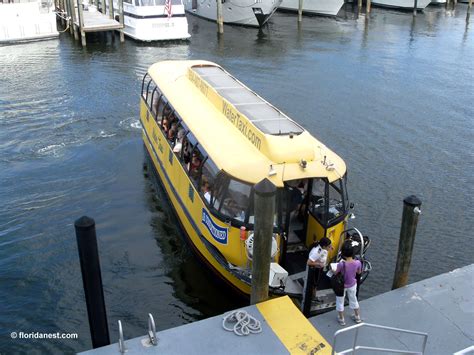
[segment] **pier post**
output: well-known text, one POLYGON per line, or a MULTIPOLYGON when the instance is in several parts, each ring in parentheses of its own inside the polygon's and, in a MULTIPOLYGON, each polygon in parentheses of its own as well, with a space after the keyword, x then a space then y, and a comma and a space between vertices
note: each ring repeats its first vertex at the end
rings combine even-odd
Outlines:
POLYGON ((72 13, 72 8, 70 0, 65 0, 65 4, 67 15, 68 19, 69 18, 68 22, 69 26, 69 31, 71 35, 74 35, 74 23, 72 13))
POLYGON ((110 19, 114 19, 114 13, 113 4, 113 0, 108 0, 109 6, 109 17, 110 19))
POLYGON ((75 40, 79 40, 79 36, 78 32, 79 30, 77 25, 76 27, 77 15, 75 8, 75 2, 74 0, 70 0, 70 4, 72 12, 71 14, 73 23, 73 28, 74 38, 75 40))
POLYGON ((467 9, 466 22, 469 22, 470 14, 472 6, 472 0, 469 0, 467 9))
POLYGON ((402 221, 396 267, 393 281, 392 290, 407 285, 408 281, 408 277, 412 254, 418 220, 420 212, 421 201, 416 196, 412 195, 404 198, 404 203, 402 221))
POLYGON ((254 206, 255 216, 252 261, 251 303, 252 304, 262 302, 268 299, 269 282, 271 255, 271 247, 272 243, 275 205, 276 188, 274 184, 265 178, 254 186, 255 193, 254 206))
POLYGON ((124 11, 123 0, 118 0, 119 8, 119 18, 122 28, 120 31, 120 42, 123 43, 124 41, 124 34, 123 30, 124 26, 124 11))
POLYGON ((81 36, 81 43, 84 48, 86 45, 86 35, 84 29, 84 13, 82 3, 83 0, 77 0, 78 7, 79 23, 79 28, 81 36))
POLYGON ((298 22, 301 23, 302 21, 302 12, 303 4, 303 0, 299 0, 298 5, 298 22))
POLYGON ((86 216, 84 216, 75 221, 75 229, 81 269, 89 323, 93 348, 96 348, 111 344, 110 343, 103 290, 95 227, 95 220, 86 216))
POLYGON ((371 8, 371 0, 367 0, 366 3, 366 15, 368 16, 370 14, 371 8))
POLYGON ((362 0, 358 0, 358 14, 360 14, 362 10, 362 0))
POLYGON ((216 0, 217 8, 217 22, 218 32, 219 34, 223 34, 224 33, 223 22, 223 14, 222 1, 220 0, 216 0))
POLYGON ((413 16, 417 16, 417 6, 418 0, 414 0, 413 16))

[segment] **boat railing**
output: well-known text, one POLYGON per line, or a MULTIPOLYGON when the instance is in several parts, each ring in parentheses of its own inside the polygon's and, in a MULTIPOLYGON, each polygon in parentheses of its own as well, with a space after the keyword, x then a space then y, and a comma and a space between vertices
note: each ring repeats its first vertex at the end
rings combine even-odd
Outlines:
POLYGON ((384 326, 366 323, 361 323, 337 331, 335 332, 332 347, 332 354, 335 355, 349 354, 347 353, 355 354, 359 350, 364 350, 364 353, 368 352, 406 354, 424 354, 426 346, 428 335, 427 333, 420 332, 403 329, 384 326), (377 347, 360 345, 358 344, 359 338, 359 330, 363 328, 369 328, 380 329, 389 332, 410 334, 411 335, 421 337, 423 338, 422 351, 410 351, 406 349, 397 349, 381 348, 377 347), (336 352, 337 339, 351 331, 354 331, 354 337, 352 347, 341 351, 336 352))

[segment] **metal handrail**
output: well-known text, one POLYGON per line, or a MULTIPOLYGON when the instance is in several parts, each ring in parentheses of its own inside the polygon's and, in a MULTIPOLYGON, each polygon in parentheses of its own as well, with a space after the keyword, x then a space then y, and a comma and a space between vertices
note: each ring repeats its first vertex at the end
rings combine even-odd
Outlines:
POLYGON ((404 354, 424 354, 426 346, 428 335, 427 333, 414 331, 403 329, 372 324, 368 323, 362 323, 342 329, 335 332, 332 347, 332 355, 341 354, 345 354, 350 353, 355 354, 357 350, 364 350, 382 352, 404 354), (423 336, 423 343, 421 352, 416 352, 412 351, 382 348, 363 346, 357 345, 358 336, 359 328, 363 327, 381 329, 402 333, 410 334, 414 335, 423 336), (340 352, 335 352, 336 346, 337 336, 344 333, 355 329, 355 333, 353 345, 352 349, 347 349, 340 352))

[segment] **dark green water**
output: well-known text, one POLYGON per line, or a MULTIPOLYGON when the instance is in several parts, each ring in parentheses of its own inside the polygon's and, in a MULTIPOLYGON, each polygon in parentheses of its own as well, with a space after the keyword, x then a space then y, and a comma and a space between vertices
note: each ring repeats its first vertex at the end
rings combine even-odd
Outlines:
POLYGON ((264 30, 226 27, 223 40, 217 40, 215 24, 188 16, 192 39, 189 43, 144 45, 128 40, 123 44, 108 35, 89 35, 87 49, 83 49, 66 33, 58 40, 0 47, 0 353, 69 353, 89 349, 91 345, 73 224, 83 214, 96 219, 108 316, 113 342, 117 339, 117 320, 122 320, 127 338, 145 334, 148 312, 154 314, 158 329, 165 329, 225 312, 242 304, 201 267, 184 241, 168 202, 143 170, 144 157, 138 118, 138 98, 142 76, 150 64, 163 59, 207 59, 220 64, 255 91, 283 110, 346 160, 348 166, 350 197, 356 204, 356 225, 374 240, 369 255, 375 267, 360 295, 365 298, 390 290, 395 265, 403 198, 414 193, 423 201, 410 277, 412 283, 474 262, 472 254, 473 197, 474 35, 471 24, 465 24, 466 5, 460 4, 455 14, 440 7, 429 8, 413 21, 411 14, 373 8, 370 22, 355 18, 349 6, 339 19, 305 17, 299 30, 293 15, 277 14, 264 30), (10 332, 78 332, 79 340, 12 340, 10 332))

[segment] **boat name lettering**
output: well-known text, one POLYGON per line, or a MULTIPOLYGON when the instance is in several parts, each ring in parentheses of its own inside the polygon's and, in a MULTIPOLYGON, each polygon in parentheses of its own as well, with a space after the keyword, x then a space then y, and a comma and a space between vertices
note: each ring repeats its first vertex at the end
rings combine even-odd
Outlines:
POLYGON ((261 139, 252 129, 248 127, 248 122, 245 121, 239 113, 235 111, 231 105, 224 100, 223 101, 223 107, 222 111, 225 116, 255 147, 260 150, 261 144, 261 139))
POLYGON ((207 97, 208 93, 208 87, 207 83, 198 76, 195 72, 191 71, 189 73, 189 78, 202 93, 207 97))
POLYGON ((205 209, 203 209, 202 212, 202 222, 208 230, 209 232, 216 241, 222 244, 227 244, 228 232, 228 228, 221 227, 214 223, 211 217, 205 209))

